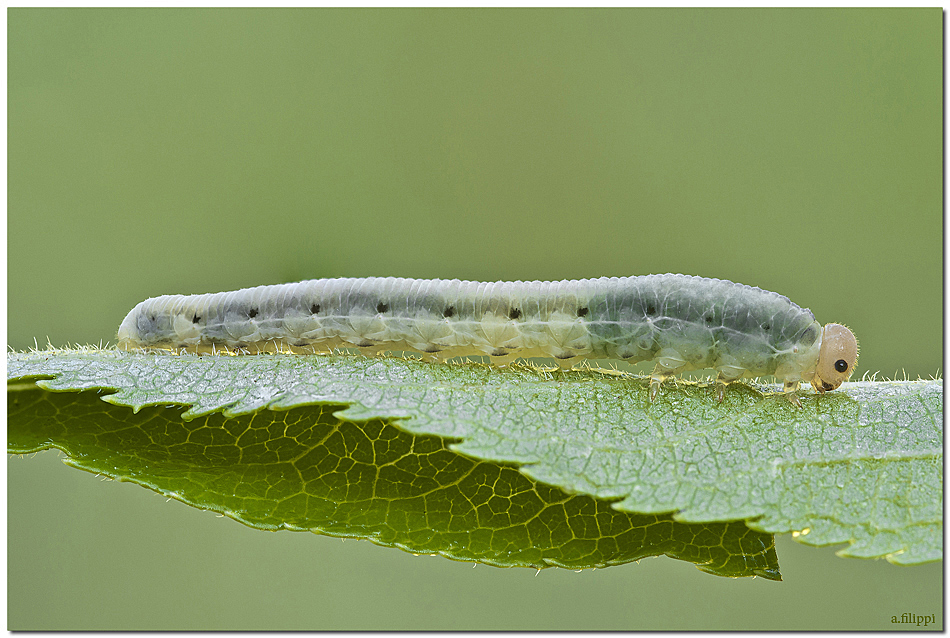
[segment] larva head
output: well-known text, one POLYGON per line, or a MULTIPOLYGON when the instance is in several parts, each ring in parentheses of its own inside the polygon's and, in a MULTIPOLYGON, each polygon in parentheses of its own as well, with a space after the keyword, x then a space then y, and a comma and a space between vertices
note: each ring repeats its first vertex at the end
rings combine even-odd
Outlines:
POLYGON ((857 363, 858 353, 858 344, 852 332, 845 326, 838 324, 831 323, 824 326, 816 371, 811 383, 817 391, 824 392, 836 389, 851 376, 857 363))

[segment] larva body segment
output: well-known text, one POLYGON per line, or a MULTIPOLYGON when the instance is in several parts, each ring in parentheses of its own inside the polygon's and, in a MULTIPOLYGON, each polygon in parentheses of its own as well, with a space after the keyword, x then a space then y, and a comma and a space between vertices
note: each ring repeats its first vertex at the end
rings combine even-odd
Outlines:
MULTIPOLYGON (((120 349, 153 348, 206 353, 215 351, 320 353, 343 347, 373 353, 385 350, 416 350, 429 360, 445 360, 456 356, 487 355, 498 365, 519 357, 553 357, 565 368, 584 358, 619 359, 631 362, 655 360, 651 398, 666 377, 687 370, 713 368, 719 372, 720 390, 737 378, 773 375, 782 381, 792 402, 800 382, 815 382, 823 329, 811 313, 779 294, 727 281, 682 275, 669 274, 556 282, 481 282, 392 278, 324 279, 213 294, 159 296, 136 305, 117 331, 120 349)), ((822 392, 849 377, 857 356, 856 341, 851 359, 825 365, 835 378, 815 386, 822 392)), ((837 345, 826 358, 840 356, 837 345)))

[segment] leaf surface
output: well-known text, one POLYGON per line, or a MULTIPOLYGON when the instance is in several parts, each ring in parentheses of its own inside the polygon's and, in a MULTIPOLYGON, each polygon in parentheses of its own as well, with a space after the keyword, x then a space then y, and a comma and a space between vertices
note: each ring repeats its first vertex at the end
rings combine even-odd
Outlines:
POLYGON ((323 406, 344 422, 359 423, 380 419, 416 436, 433 435, 449 441, 448 449, 497 466, 514 466, 534 482, 611 503, 614 510, 639 514, 671 514, 679 522, 702 523, 745 520, 751 528, 766 532, 795 532, 797 540, 815 545, 850 542, 841 555, 888 558, 891 562, 916 563, 942 558, 942 389, 940 381, 852 383, 825 395, 803 394, 801 411, 763 386, 734 384, 719 405, 713 389, 689 383, 667 383, 654 404, 647 403, 647 384, 640 379, 588 371, 549 373, 525 366, 499 370, 476 364, 435 365, 392 357, 368 359, 356 356, 281 356, 210 357, 121 353, 114 351, 56 351, 8 355, 8 378, 54 377, 37 383, 50 390, 117 389, 105 401, 137 409, 173 403, 192 407, 181 416, 190 422, 221 411, 227 417, 256 414, 263 408, 286 410, 306 405, 323 406))
POLYGON ((661 554, 695 563, 703 571, 723 576, 758 576, 781 580, 772 535, 748 529, 742 522, 698 524, 677 523, 670 515, 634 514, 613 509, 608 502, 535 482, 510 466, 472 459, 449 450, 447 440, 432 436, 414 435, 376 418, 357 423, 338 419, 332 413, 342 405, 310 406, 278 412, 268 410, 229 419, 218 413, 183 421, 178 408, 150 407, 137 412, 107 404, 92 392, 45 392, 32 384, 20 383, 9 394, 9 451, 24 454, 56 446, 68 454, 67 464, 108 477, 136 483, 193 506, 220 512, 251 527, 269 530, 283 529, 370 540, 380 545, 504 567, 607 567, 661 554))

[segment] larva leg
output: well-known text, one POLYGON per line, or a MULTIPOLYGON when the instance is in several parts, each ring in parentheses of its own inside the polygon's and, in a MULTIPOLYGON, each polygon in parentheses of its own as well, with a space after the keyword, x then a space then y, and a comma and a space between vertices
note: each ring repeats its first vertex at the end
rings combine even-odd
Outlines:
POLYGON ((656 359, 657 363, 653 373, 651 374, 649 398, 651 402, 655 399, 659 391, 661 385, 666 379, 675 374, 684 371, 687 367, 687 363, 683 357, 675 350, 671 348, 664 348, 657 353, 656 359))
POLYGON ((364 356, 371 357, 380 356, 385 350, 384 346, 377 345, 373 345, 365 346, 358 346, 359 352, 364 356))
POLYGON ((649 399, 651 403, 654 401, 659 391, 661 384, 669 377, 673 375, 670 373, 665 373, 659 364, 657 365, 654 371, 651 375, 650 380, 649 399))
POLYGON ((448 362, 453 356, 452 352, 446 351, 441 351, 436 353, 431 353, 435 360, 435 362, 443 364, 448 362))
POLYGON ((783 388, 784 396, 794 405, 800 409, 803 407, 796 393, 799 388, 800 381, 785 381, 783 388))
POLYGON ((717 393, 717 399, 720 404, 724 402, 725 388, 735 379, 728 379, 720 372, 716 379, 717 393))
POLYGON ((559 369, 563 371, 571 370, 576 363, 580 360, 580 357, 570 357, 568 358, 556 358, 555 360, 559 369))
POLYGON ((517 358, 517 354, 509 353, 510 354, 498 355, 490 355, 489 357, 491 365, 501 368, 506 367, 517 358))
POLYGON ((422 361, 429 363, 444 363, 446 359, 442 352, 438 350, 432 351, 421 351, 421 357, 422 361))
POLYGON ((718 375, 716 381, 718 402, 721 403, 724 401, 725 390, 727 386, 740 378, 744 372, 743 369, 733 366, 728 366, 718 369, 718 375))

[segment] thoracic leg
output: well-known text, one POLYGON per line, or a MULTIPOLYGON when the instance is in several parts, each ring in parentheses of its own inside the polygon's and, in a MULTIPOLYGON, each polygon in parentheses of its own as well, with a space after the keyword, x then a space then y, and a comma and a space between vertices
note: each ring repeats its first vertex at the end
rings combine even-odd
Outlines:
POLYGON ((726 387, 736 379, 726 377, 721 371, 717 377, 716 381, 717 391, 717 398, 719 403, 723 403, 724 399, 725 391, 726 387))
POLYGON ((661 385, 669 376, 673 376, 669 373, 665 373, 661 367, 657 365, 650 378, 650 383, 649 396, 650 402, 654 401, 659 391, 661 385))
POLYGON ((727 386, 742 377, 746 370, 735 357, 726 354, 722 354, 716 368, 718 373, 716 381, 717 393, 717 397, 719 404, 724 401, 725 390, 727 386))
POLYGON ((649 397, 651 402, 655 399, 662 383, 669 377, 679 372, 683 371, 687 368, 686 361, 680 356, 678 352, 672 349, 663 349, 657 355, 656 359, 657 363, 653 373, 651 375, 649 397))
POLYGON ((784 381, 783 391, 787 399, 794 405, 799 408, 803 407, 796 393, 799 388, 800 381, 784 381))

